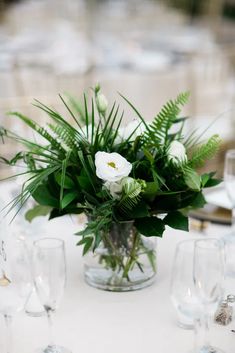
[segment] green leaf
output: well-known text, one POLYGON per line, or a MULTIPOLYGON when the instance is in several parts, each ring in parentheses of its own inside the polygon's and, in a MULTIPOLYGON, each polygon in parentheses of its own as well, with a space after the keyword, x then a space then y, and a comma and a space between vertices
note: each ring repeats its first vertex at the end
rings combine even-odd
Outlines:
POLYGON ((208 181, 205 185, 204 187, 207 188, 209 187, 213 187, 219 185, 222 181, 222 179, 213 178, 213 179, 208 180, 208 181))
POLYGON ((47 187, 45 185, 41 185, 37 187, 37 189, 33 192, 32 196, 35 200, 37 202, 41 205, 45 206, 49 206, 57 208, 59 207, 59 201, 53 196, 51 194, 47 187))
POLYGON ((154 158, 150 152, 145 148, 143 150, 145 156, 149 161, 151 164, 154 164, 154 158))
POLYGON ((197 193, 195 198, 191 201, 191 205, 190 203, 191 208, 203 208, 206 203, 207 203, 202 193, 200 192, 201 193, 197 193))
POLYGON ((217 185, 221 183, 222 181, 222 180, 217 178, 213 178, 213 177, 216 173, 217 172, 213 172, 209 173, 206 173, 201 176, 202 183, 202 187, 208 188, 206 187, 212 187, 217 185))
POLYGON ((146 187, 143 193, 143 197, 148 200, 151 201, 153 201, 155 198, 158 192, 159 187, 158 184, 159 183, 153 182, 146 182, 146 187))
POLYGON ((128 216, 133 219, 146 217, 149 216, 149 211, 147 205, 144 201, 141 201, 129 211, 128 216))
POLYGON ((89 192, 93 192, 93 189, 88 178, 85 176, 78 176, 77 179, 78 182, 80 187, 81 187, 81 189, 86 191, 89 192))
POLYGON ((91 249, 93 242, 93 238, 91 237, 87 237, 83 239, 86 239, 86 242, 83 249, 83 256, 87 253, 89 253, 87 252, 91 249))
POLYGON ((163 219, 164 223, 172 228, 186 231, 190 230, 188 228, 188 217, 184 216, 181 212, 177 211, 171 211, 173 212, 169 212, 165 218, 163 219))
POLYGON ((61 210, 63 208, 62 203, 62 202, 64 195, 64 186, 66 174, 66 171, 68 166, 69 160, 71 153, 71 151, 69 151, 66 153, 66 157, 62 162, 61 178, 60 193, 60 206, 61 210))
POLYGON ((146 217, 144 218, 136 219, 134 224, 139 232, 143 235, 148 237, 155 236, 161 237, 162 236, 165 229, 165 227, 164 222, 160 219, 156 217, 146 217))
POLYGON ((49 214, 51 212, 52 208, 48 206, 36 205, 36 206, 26 212, 25 217, 25 219, 31 223, 34 218, 41 216, 45 216, 49 214))
POLYGON ((187 186, 192 190, 196 191, 200 191, 201 187, 201 179, 199 175, 193 169, 189 168, 185 169, 184 180, 187 186))
POLYGON ((78 194, 75 190, 74 192, 70 192, 64 195, 64 196, 61 203, 62 209, 66 208, 78 195, 78 194))
POLYGON ((208 173, 204 173, 206 174, 201 175, 201 183, 202 187, 206 187, 205 186, 209 180, 210 178, 210 174, 208 173))
MULTIPOLYGON (((65 175, 64 181, 64 185, 63 185, 65 189, 71 189, 75 187, 75 185, 73 181, 69 176, 65 175)), ((56 173, 55 178, 56 182, 61 186, 62 184, 61 180, 62 176, 61 173, 56 173)))

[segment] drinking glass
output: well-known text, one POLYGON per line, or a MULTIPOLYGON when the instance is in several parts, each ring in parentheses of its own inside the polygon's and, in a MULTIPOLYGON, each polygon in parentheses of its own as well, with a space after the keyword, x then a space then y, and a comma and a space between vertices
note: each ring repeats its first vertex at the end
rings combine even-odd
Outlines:
POLYGON ((235 234, 235 149, 231 149, 233 150, 229 150, 226 152, 224 170, 224 175, 225 189, 226 187, 227 194, 232 204, 232 232, 234 236, 235 234))
POLYGON ((176 309, 178 318, 178 325, 185 329, 192 329, 194 326, 194 319, 197 315, 198 309, 198 303, 197 298, 195 292, 195 288, 193 278, 193 264, 194 248, 195 240, 192 239, 179 242, 177 245, 174 258, 172 272, 170 290, 171 299, 176 309))
POLYGON ((32 289, 32 275, 30 269, 31 268, 27 248, 24 241, 13 237, 7 237, 6 242, 2 238, 0 248, 0 312, 4 317, 7 329, 6 346, 6 353, 12 353, 12 342, 11 331, 12 319, 15 314, 23 309, 32 289))
POLYGON ((223 238, 225 243, 226 261, 226 290, 227 294, 233 294, 235 290, 235 259, 234 252, 235 254, 235 149, 231 150, 228 150, 226 153, 224 171, 224 178, 225 186, 227 193, 232 205, 232 225, 231 232, 223 238))
POLYGON ((54 344, 52 331, 53 327, 52 322, 52 314, 58 307, 63 295, 66 281, 66 273, 65 250, 63 240, 54 238, 44 238, 34 242, 33 257, 33 265, 34 281, 37 293, 42 304, 47 314, 49 326, 50 339, 49 344, 46 348, 36 351, 39 353, 71 353, 68 349, 54 344))
POLYGON ((200 332, 203 332, 202 342, 196 341, 195 353, 221 353, 223 351, 210 345, 208 338, 210 317, 214 314, 223 295, 224 269, 224 255, 222 242, 216 239, 209 239, 200 239, 195 242, 194 259, 194 267, 193 274, 195 291, 198 301, 202 307, 200 319, 197 320, 196 331, 197 335, 197 328, 200 327, 200 332))

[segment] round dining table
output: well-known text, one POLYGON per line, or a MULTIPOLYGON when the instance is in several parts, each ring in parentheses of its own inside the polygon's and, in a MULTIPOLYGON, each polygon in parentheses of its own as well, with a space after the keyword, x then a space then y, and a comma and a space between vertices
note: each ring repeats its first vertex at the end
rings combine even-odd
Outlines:
MULTIPOLYGON (((54 316, 54 332, 55 342, 70 349, 72 353, 144 353, 148 352, 163 353, 188 353, 193 351, 194 341, 194 331, 180 328, 177 324, 176 313, 170 298, 170 281, 175 248, 178 242, 187 239, 205 237, 221 237, 229 231, 229 227, 210 225, 203 234, 191 229, 188 233, 167 228, 162 238, 158 238, 157 245, 157 274, 155 283, 150 287, 136 291, 119 293, 100 290, 92 287, 85 283, 83 276, 83 266, 82 249, 76 245, 78 237, 73 234, 82 228, 83 222, 82 217, 66 216, 48 221, 45 217, 40 217, 29 224, 25 221, 19 222, 21 215, 9 226, 9 231, 22 234, 31 241, 46 237, 54 237, 64 239, 66 250, 67 272, 67 283, 62 302, 54 316)), ((40 347, 45 347, 48 343, 48 325, 46 316, 30 317, 23 311, 14 316, 13 325, 13 353, 33 353, 40 347)), ((211 342, 226 353, 234 353, 235 345, 235 335, 232 331, 235 327, 234 320, 229 326, 223 326, 213 323, 211 329, 211 342)), ((0 182, 0 199, 5 202, 13 195, 17 188, 16 183, 0 182)), ((3 317, 0 317, 0 353, 6 353, 5 346, 6 334, 3 317)), ((0 236, 4 238, 6 231, 0 222, 0 236)))

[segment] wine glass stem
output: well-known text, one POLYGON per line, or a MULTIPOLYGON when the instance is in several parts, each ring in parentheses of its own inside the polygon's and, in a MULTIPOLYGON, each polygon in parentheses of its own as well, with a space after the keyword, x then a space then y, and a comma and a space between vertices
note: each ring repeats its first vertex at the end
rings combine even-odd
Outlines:
POLYGON ((46 311, 48 320, 49 332, 49 346, 53 346, 54 344, 54 337, 53 324, 52 315, 52 311, 53 310, 49 309, 46 311))
POLYGON ((210 345, 208 336, 209 332, 209 318, 207 314, 205 313, 203 313, 199 319, 198 317, 195 321, 194 329, 195 335, 194 353, 197 353, 201 352, 201 348, 204 347, 209 347, 210 345))
POLYGON ((6 335, 6 353, 11 353, 12 351, 12 316, 7 314, 6 314, 4 316, 6 327, 7 332, 6 335))

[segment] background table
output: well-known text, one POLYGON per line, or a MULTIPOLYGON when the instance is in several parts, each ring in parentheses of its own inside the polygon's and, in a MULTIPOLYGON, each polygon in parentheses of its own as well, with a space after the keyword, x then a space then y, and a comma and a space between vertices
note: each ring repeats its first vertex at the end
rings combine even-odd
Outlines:
MULTIPOLYGON (((158 272, 156 282, 153 286, 139 291, 124 293, 114 293, 102 291, 88 286, 83 279, 83 262, 81 254, 81 248, 76 247, 77 237, 73 235, 80 226, 76 218, 65 217, 48 222, 43 218, 37 220, 31 226, 31 237, 36 238, 50 236, 63 238, 66 243, 67 267, 68 276, 67 285, 63 300, 54 319, 55 339, 56 343, 61 344, 71 349, 72 353, 121 353, 139 353, 148 352, 171 353, 187 353, 191 351, 193 346, 193 331, 180 329, 176 324, 175 311, 171 303, 169 293, 169 285, 173 256, 176 244, 181 240, 190 238, 204 236, 192 231, 188 233, 167 229, 163 238, 158 240, 157 258, 158 262, 158 272)), ((24 313, 20 313, 14 320, 13 335, 15 349, 14 353, 32 353, 37 347, 45 346, 48 342, 48 329, 46 317, 33 318, 29 317, 24 313)), ((229 331, 235 327, 235 322, 225 327, 213 325, 211 334, 212 342, 228 353, 234 353, 235 335, 229 331)), ((229 230, 218 226, 212 226, 206 231, 213 236, 220 236, 229 230)), ((4 353, 4 325, 3 318, 0 318, 0 352, 4 353)), ((0 183, 0 198, 6 197, 7 189, 6 184, 0 183)), ((26 227, 29 233, 30 228, 26 227)))

